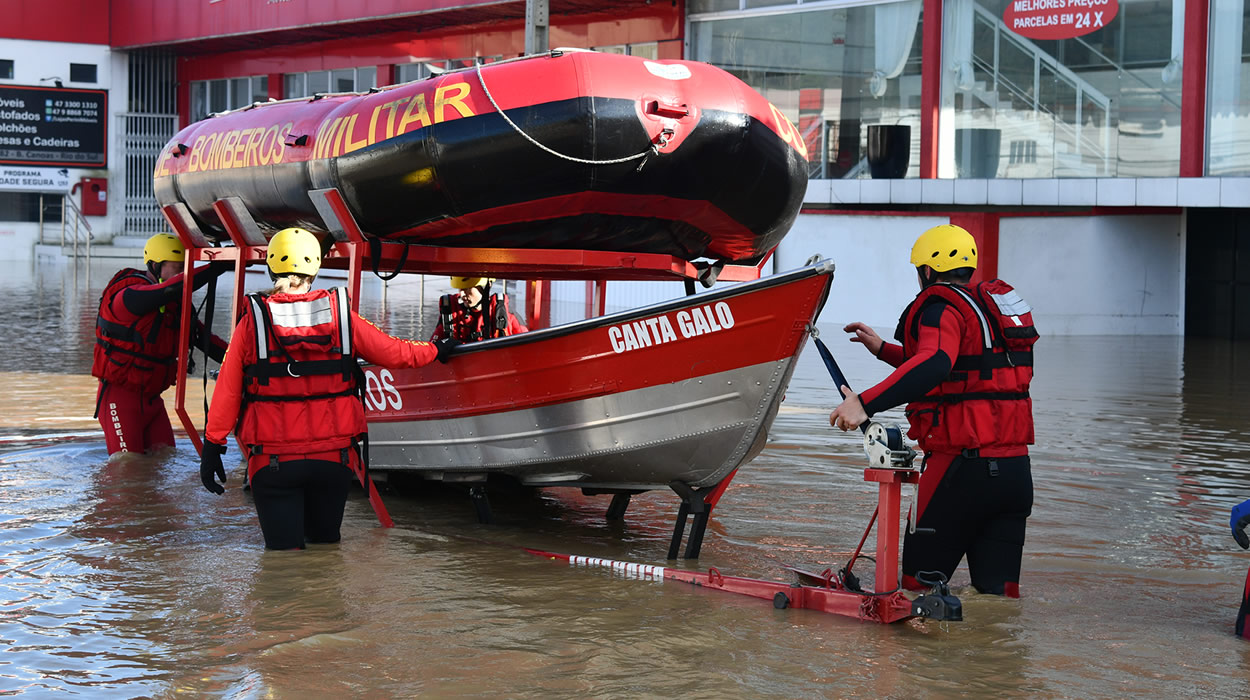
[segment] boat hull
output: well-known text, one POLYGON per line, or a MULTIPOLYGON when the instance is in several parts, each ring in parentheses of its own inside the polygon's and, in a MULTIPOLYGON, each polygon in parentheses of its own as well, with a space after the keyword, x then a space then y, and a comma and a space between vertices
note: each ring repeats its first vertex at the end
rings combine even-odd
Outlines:
POLYGON ((464 482, 502 473, 528 485, 639 490, 666 488, 675 481, 695 488, 713 486, 761 451, 814 319, 827 294, 833 265, 825 264, 666 303, 560 327, 467 345, 447 364, 412 370, 367 369, 371 467, 380 471, 416 472, 429 479, 464 482))

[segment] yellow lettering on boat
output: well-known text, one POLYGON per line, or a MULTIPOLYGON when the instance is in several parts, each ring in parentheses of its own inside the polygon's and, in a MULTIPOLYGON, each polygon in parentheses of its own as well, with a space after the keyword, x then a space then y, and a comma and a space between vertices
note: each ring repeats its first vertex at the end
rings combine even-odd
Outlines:
POLYGON ((410 101, 401 119, 396 133, 400 134, 408 132, 408 125, 414 122, 419 123, 419 128, 431 125, 426 106, 426 102, 424 93, 420 93, 413 97, 410 101), (414 115, 414 107, 416 111, 414 115))
POLYGON ((464 102, 471 89, 468 83, 461 82, 448 85, 441 85, 435 89, 434 108, 434 118, 435 124, 444 121, 445 107, 452 106, 463 117, 470 117, 475 115, 464 102), (449 95, 454 90, 456 95, 449 95))

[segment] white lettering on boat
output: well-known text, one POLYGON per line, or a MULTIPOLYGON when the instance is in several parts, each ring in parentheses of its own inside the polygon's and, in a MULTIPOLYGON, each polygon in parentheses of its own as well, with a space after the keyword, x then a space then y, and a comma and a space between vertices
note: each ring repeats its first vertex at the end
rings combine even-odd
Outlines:
POLYGON ((609 341, 614 352, 618 354, 674 341, 679 337, 687 339, 732 328, 735 322, 730 306, 724 301, 679 311, 674 314, 667 314, 611 326, 607 329, 609 341))
POLYGON ((378 411, 387 410, 388 404, 391 410, 402 410, 402 399, 399 393, 393 385, 393 374, 387 369, 383 369, 375 375, 374 369, 366 369, 365 374, 366 381, 365 394, 365 402, 368 409, 378 411))

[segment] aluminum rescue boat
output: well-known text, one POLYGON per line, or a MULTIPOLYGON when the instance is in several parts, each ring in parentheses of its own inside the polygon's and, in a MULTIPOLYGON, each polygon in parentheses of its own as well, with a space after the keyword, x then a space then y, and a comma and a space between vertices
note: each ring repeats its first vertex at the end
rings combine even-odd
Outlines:
POLYGON ((412 370, 366 369, 371 469, 420 472, 427 477, 457 481, 501 472, 529 486, 566 486, 617 491, 667 489, 676 481, 694 490, 714 486, 761 451, 809 329, 826 297, 834 265, 824 263, 651 306, 512 336, 462 345, 448 364, 412 370))
MULTIPOLYGON (((806 189, 805 147, 795 127, 763 97, 720 68, 691 61, 660 61, 575 50, 557 50, 538 56, 502 61, 364 94, 330 95, 255 105, 185 127, 161 152, 153 183, 166 218, 187 247, 187 268, 201 260, 235 260, 233 319, 243 294, 246 265, 263 265, 269 235, 286 226, 301 226, 323 234, 323 268, 348 270, 349 298, 358 303, 361 272, 488 276, 525 280, 585 279, 599 285, 599 316, 550 329, 538 304, 525 313, 531 333, 459 346, 450 363, 409 371, 367 367, 364 393, 370 426, 370 469, 468 485, 482 521, 491 518, 484 486, 494 477, 532 486, 565 486, 613 496, 608 519, 620 519, 633 493, 670 488, 682 499, 669 555, 676 557, 688 516, 694 516, 685 557, 697 557, 708 515, 737 469, 761 451, 807 334, 827 295, 834 267, 827 261, 763 279, 760 271, 797 216, 806 189), (686 298, 603 316, 603 286, 608 280, 684 280, 686 298), (694 295, 694 283, 741 282, 694 295)), ((198 449, 200 436, 185 410, 185 375, 181 372, 174 405, 198 449)), ((190 286, 184 286, 183 331, 190 327, 190 286)), ((530 282, 527 303, 543 298, 544 282, 530 282)))
POLYGON ((731 74, 708 64, 689 61, 661 61, 563 48, 540 55, 491 63, 362 94, 336 94, 264 103, 217 115, 184 128, 162 150, 155 169, 154 190, 161 206, 183 203, 209 239, 224 240, 226 229, 213 210, 215 200, 238 196, 267 236, 287 226, 325 230, 309 191, 338 188, 362 229, 375 238, 443 246, 631 251, 734 262, 755 262, 772 250, 792 225, 805 194, 807 148, 797 129, 767 100, 731 74))

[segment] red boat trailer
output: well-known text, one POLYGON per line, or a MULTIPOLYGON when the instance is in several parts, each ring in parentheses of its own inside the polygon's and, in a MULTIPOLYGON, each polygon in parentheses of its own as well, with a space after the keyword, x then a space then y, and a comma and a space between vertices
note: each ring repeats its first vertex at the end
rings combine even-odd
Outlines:
POLYGON ((647 581, 676 581, 772 601, 776 609, 794 608, 807 609, 849 617, 869 622, 891 623, 917 617, 945 620, 962 620, 961 604, 947 589, 944 582, 935 582, 934 590, 910 600, 899 588, 899 545, 902 485, 916 483, 920 475, 908 462, 887 468, 871 467, 865 470, 865 481, 878 484, 878 505, 860 542, 860 549, 877 522, 875 591, 863 591, 851 571, 861 549, 856 550, 846 567, 836 572, 829 568, 818 574, 787 566, 799 578, 796 584, 724 575, 714 567, 703 572, 528 549, 529 554, 567 562, 570 566, 606 568, 623 577, 647 581))
MULTIPOLYGON (((549 303, 545 286, 546 280, 588 280, 597 286, 598 314, 603 315, 606 281, 649 280, 685 281, 688 294, 693 294, 696 281, 710 287, 715 281, 747 281, 759 279, 771 252, 752 265, 692 262, 666 254, 557 249, 456 248, 367 239, 337 188, 310 191, 308 193, 334 242, 323 257, 323 268, 347 270, 349 297, 354 311, 358 309, 361 277, 367 259, 378 276, 388 280, 397 274, 472 275, 487 273, 493 276, 540 280, 530 282, 527 314, 532 329, 546 327, 549 303)), ((179 202, 162 207, 163 214, 186 248, 184 273, 189 275, 196 262, 233 261, 234 281, 230 318, 235 320, 244 290, 244 270, 249 264, 265 264, 268 240, 240 197, 225 197, 213 203, 213 210, 225 228, 233 245, 219 247, 202 232, 187 206, 179 202)), ((736 469, 715 486, 697 489, 673 487, 682 499, 668 556, 676 559, 690 514, 694 516, 684 558, 698 558, 709 514, 736 473, 736 469)), ((174 409, 198 453, 202 448, 202 438, 185 407, 188 354, 179 353, 174 409)), ((179 347, 188 347, 193 308, 191 285, 183 285, 179 347)), ((606 516, 610 520, 621 518, 633 492, 586 489, 587 494, 613 494, 606 516)), ((481 521, 489 522, 489 509, 480 486, 470 488, 481 521)), ((365 485, 384 525, 389 521, 371 483, 365 485)))

